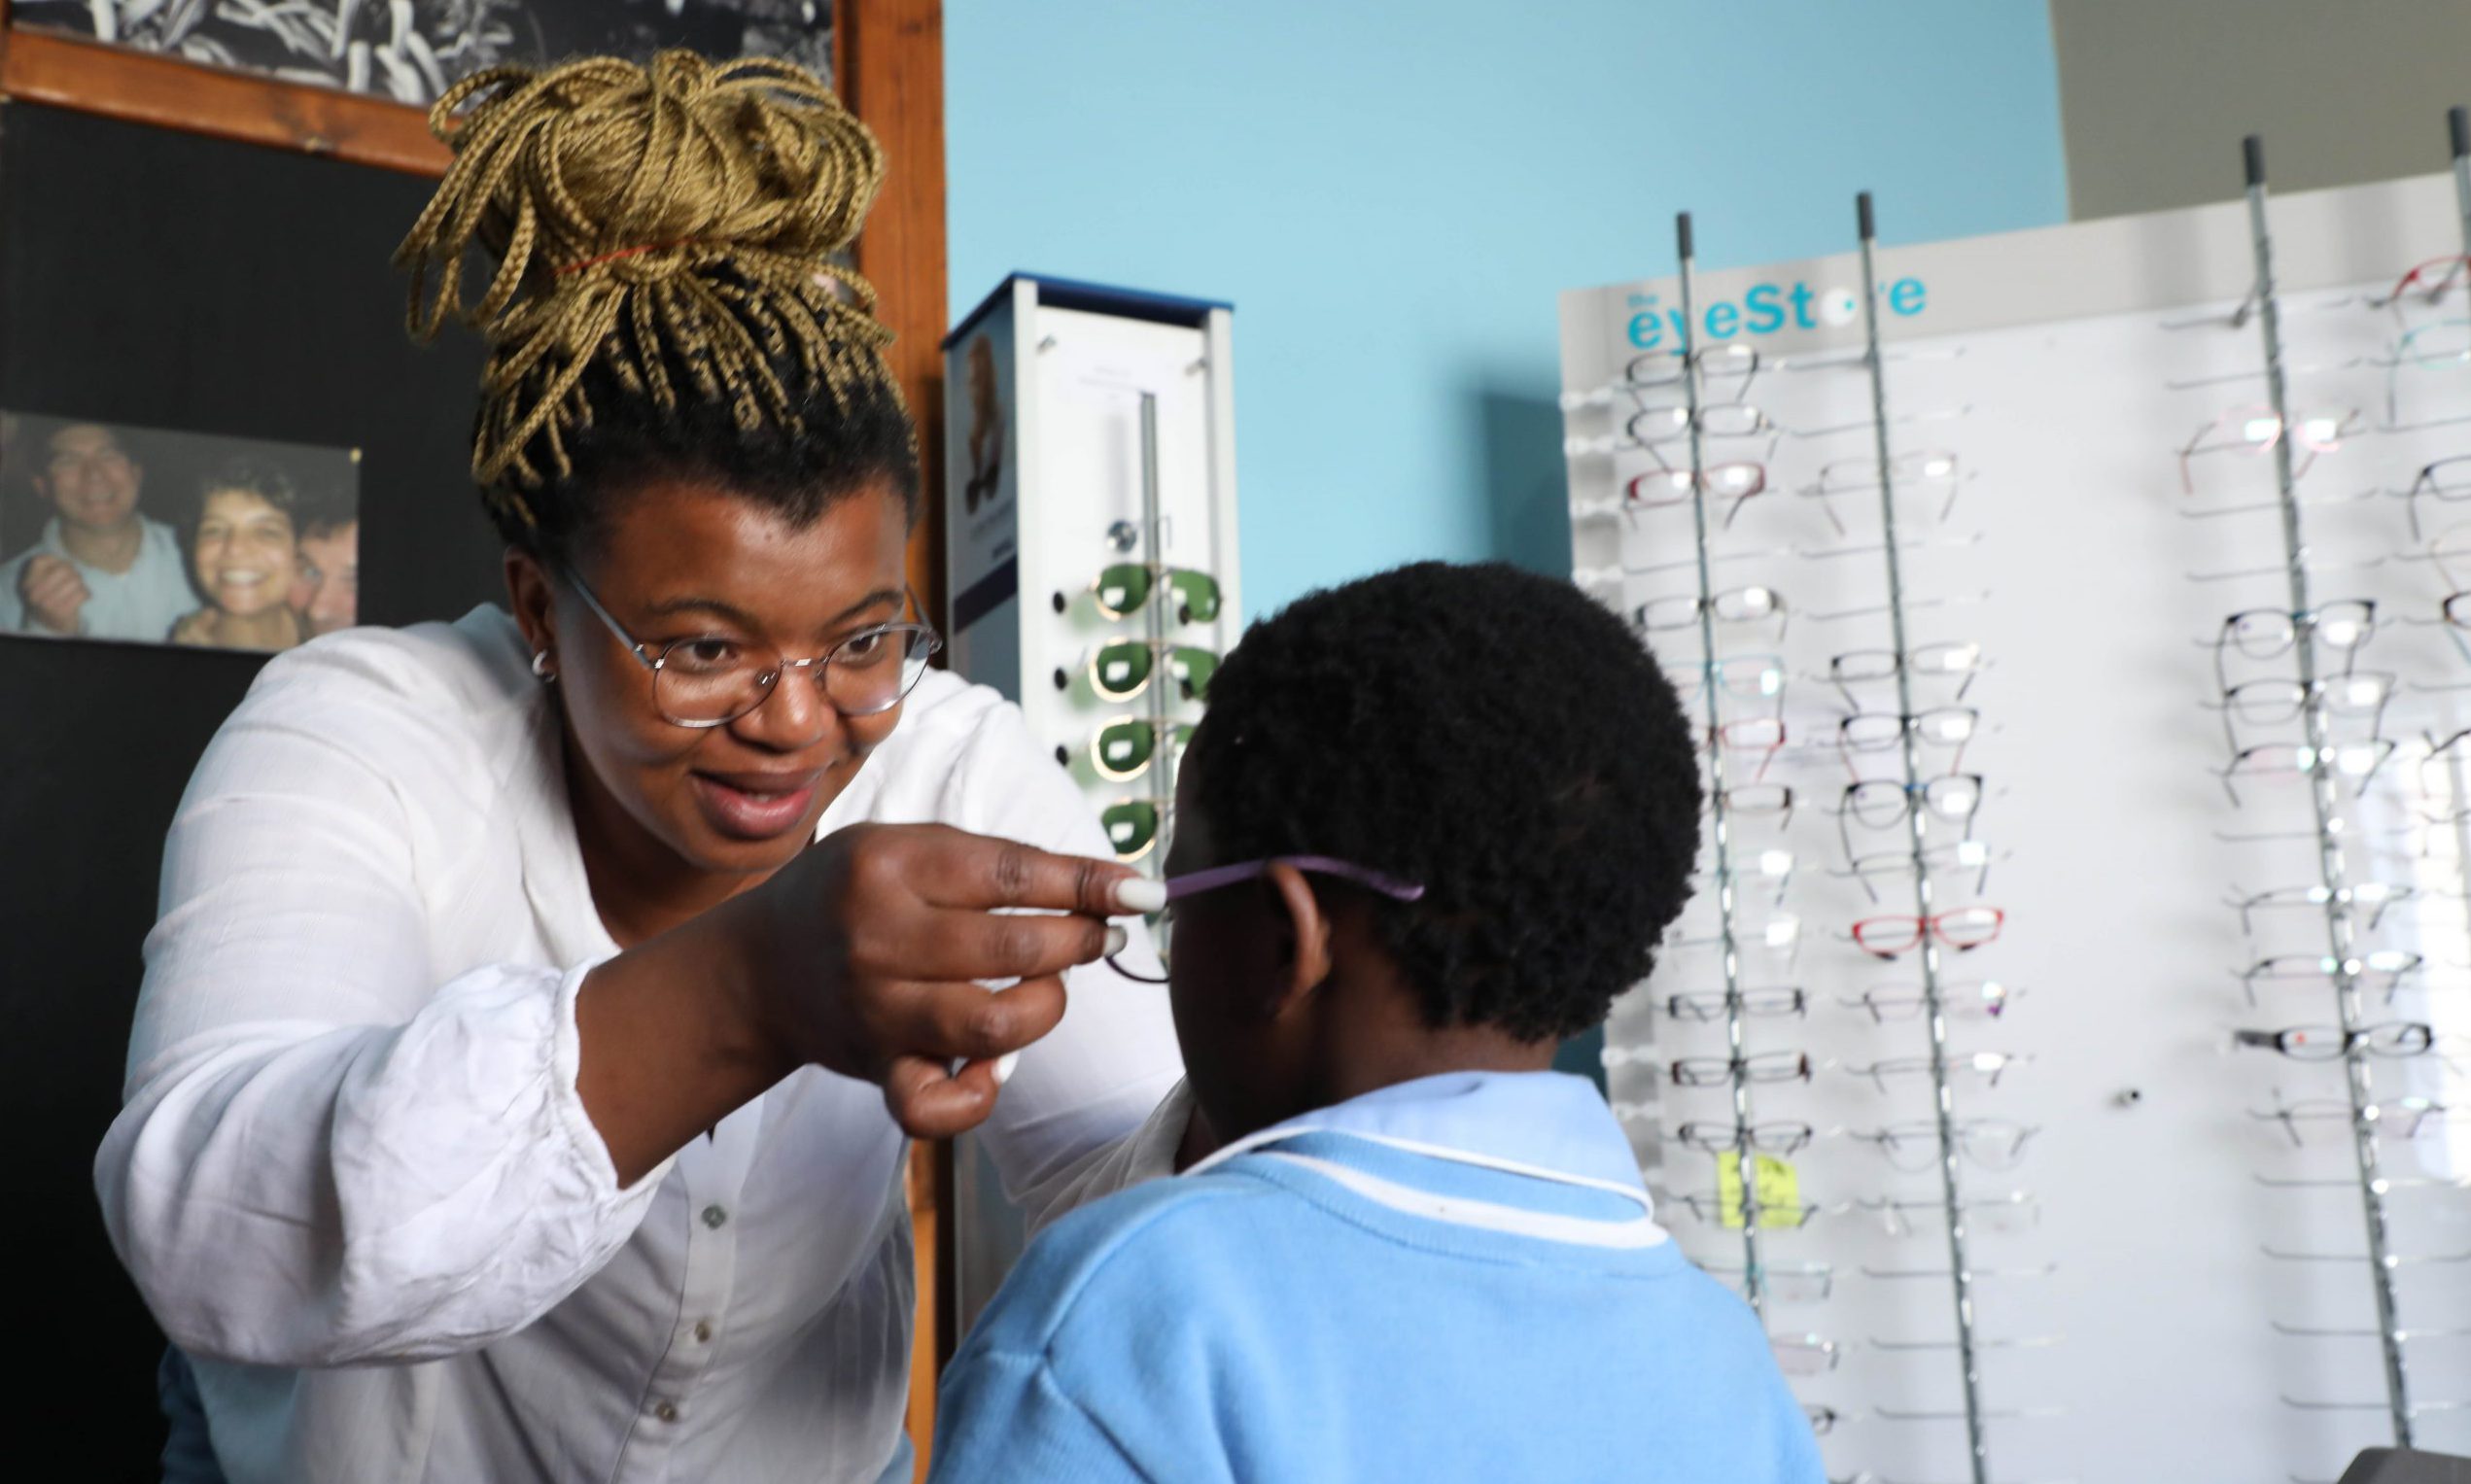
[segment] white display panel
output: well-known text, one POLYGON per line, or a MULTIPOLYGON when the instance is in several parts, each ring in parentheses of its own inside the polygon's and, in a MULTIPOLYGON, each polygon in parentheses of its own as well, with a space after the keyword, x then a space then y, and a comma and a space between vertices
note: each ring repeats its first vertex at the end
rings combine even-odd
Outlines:
MULTIPOLYGON (((1102 645, 1126 639, 1223 655, 1243 628, 1236 527, 1231 312, 1223 306, 1016 276, 947 339, 946 494, 952 664, 957 673, 998 689, 1022 707, 1031 735, 1089 796, 1094 815, 1124 802, 1166 803, 1173 770, 1155 761, 1131 779, 1105 777, 1093 760, 1101 727, 1129 717, 1171 729, 1199 720, 1203 702, 1157 679, 1131 700, 1108 701, 1093 687, 1094 661, 1102 645), (1207 573, 1221 598, 1215 617, 1190 618, 1167 598, 1124 618, 1100 610, 1096 583, 1103 569, 1126 564, 1207 573), (1143 398, 1153 406, 1155 490, 1145 495, 1143 398)), ((978 1140, 964 1136, 956 1146, 958 1322, 971 1324, 1026 1244, 1027 1232, 978 1140)), ((1150 875, 1163 873, 1166 850, 1156 844, 1129 859, 1150 875)))
MULTIPOLYGON (((1947 878, 1942 906, 1981 901, 2008 912, 1998 943, 1943 957, 1947 979, 1995 978, 2023 991, 2000 1018, 1954 1021, 1955 1048, 2031 1056, 1990 1087, 1959 1078, 1956 1111, 2037 1127, 2013 1171, 1965 1167, 1969 1197, 2031 1191, 2039 1219, 2011 1231, 1985 1218, 1971 1244, 1994 1479, 2332 1479, 2357 1448, 2388 1440, 2375 1340, 2279 1336, 2270 1324, 2367 1329, 2375 1322, 2364 1264, 2268 1258, 2365 1251, 2356 1191, 2268 1188, 2257 1177, 2349 1179, 2343 1123, 2298 1150, 2261 1111, 2277 1096, 2341 1098, 2341 1070, 2231 1048, 2231 1029, 2329 1022, 2330 986, 2265 987, 2251 1010, 2233 971, 2266 954, 2323 951, 2321 915, 2267 912, 2247 937, 2228 896, 2316 880, 2314 840, 2225 840, 2311 828, 2304 784, 2258 782, 2235 810, 2215 775, 2230 756, 2210 643, 2227 613, 2285 603, 2276 515, 2190 513, 2275 499, 2271 459, 2201 455, 2191 498, 2175 453, 2219 413, 2265 400, 2258 328, 2228 323, 2249 277, 2245 214, 2234 206, 1884 253, 1880 264, 1893 454, 1953 453, 1960 478, 1904 499, 1910 641, 1979 640, 1991 664, 1962 698, 1983 724, 1961 763, 1988 782, 1974 836, 1990 849, 1988 885, 1947 878), (2365 1402, 2357 1411, 2298 1410, 2281 1398, 2365 1402)), ((1758 1087, 1758 1120, 1807 1120, 1822 1136, 1793 1158, 1803 1199, 1827 1208, 1805 1228, 1768 1234, 1769 1261, 1833 1263, 1831 1298, 1771 1304, 1770 1329, 1837 1340, 1841 1366, 1795 1389, 1844 1417, 1822 1443, 1833 1470, 1917 1484, 1966 1477, 1962 1422, 1882 1417, 1959 1408, 1954 1352, 1878 1347, 1953 1337, 1949 1284, 1870 1272, 1946 1267, 1941 1225, 1925 1211, 1905 1237, 1847 1204, 1889 1196, 1936 1203, 1936 1175, 1897 1175, 1874 1149, 1830 1131, 1930 1117, 1927 1080, 1868 1083, 1852 1068, 1929 1050, 1919 1021, 1879 1022, 1839 1001, 1912 974, 1839 940, 1857 916, 1912 911, 1905 877, 1863 899, 1828 811, 1848 778, 1890 774, 1823 741, 1850 707, 1824 679, 1829 655, 1887 644, 1885 615, 1886 589, 1879 553, 1817 554, 1878 541, 1877 494, 1801 495, 1835 462, 1873 463, 1860 322, 1828 293, 1860 280, 1851 258, 1704 275, 1698 299, 1762 359, 1743 397, 1793 432, 1709 443, 1707 458, 1764 462, 1772 484, 1719 532, 1716 588, 1764 583, 1786 598, 1791 625, 1720 625, 1720 652, 1781 654, 1791 743, 1766 774, 1802 795, 1780 838, 1744 828, 1745 843, 1799 857, 1784 907, 1802 924, 1796 959, 1745 954, 1743 984, 1807 987, 1809 1017, 1750 1021, 1751 1051, 1805 1050, 1822 1063, 1811 1085, 1758 1087)), ((2471 362, 2393 368, 2394 314, 2368 306, 2412 261, 2456 250, 2451 182, 2434 178, 2276 202, 2295 413, 2361 411, 2348 437, 2305 471, 2306 524, 2318 598, 2375 597, 2383 619, 2357 669, 2399 677, 2383 734, 2400 743, 2361 814, 2375 840, 2354 854, 2353 876, 2419 888, 2370 942, 2426 955, 2427 971, 2370 1019, 2428 1019, 2442 1038, 2464 1034, 2471 951, 2454 827, 2417 826, 2417 751, 2471 720, 2471 667, 2434 619, 2471 562, 2432 563, 2412 541, 2400 492, 2431 459, 2471 452, 2471 362)), ((1712 952, 1681 948, 1617 1012, 1607 1041, 1641 1057, 1608 1069, 1616 1101, 1662 1105, 1632 1128, 1660 1197, 1712 1188, 1714 1159, 1670 1142, 1684 1119, 1730 1120, 1724 1095, 1658 1081, 1666 1059, 1723 1053, 1723 1032, 1653 1012, 1668 992, 1719 988, 1712 952)), ((1601 591, 1621 607, 1697 589, 1688 513, 1602 515, 1644 454, 1573 455, 1574 569, 1624 571, 1601 591)), ((1635 356, 1634 318, 1677 303, 1667 279, 1564 297, 1564 389, 1584 404, 1635 356)), ((2407 1256, 2471 1254, 2471 1204, 2457 1189, 2395 1194, 2396 1249, 2407 1256)), ((2471 1269, 2430 1262, 2400 1279, 2406 1329, 2458 1329, 2471 1311, 2471 1269)), ((2414 1398, 2427 1406, 2471 1399, 2471 1339, 2435 1336, 2410 1343, 2414 1398)), ((2433 1057, 2378 1065, 2378 1095, 2471 1103, 2454 1061, 2433 1057)), ((2459 1179, 2461 1123, 2388 1142, 2396 1175, 2459 1179)), ((1667 1225, 1698 1259, 1738 1265, 1740 1237, 1665 1201, 1667 1225)), ((2431 1409, 2418 1423, 2422 1446, 2471 1453, 2471 1414, 2431 1409)), ((1698 634, 1653 636, 1679 684, 1696 694, 1698 634)), ((1621 431, 1602 403, 1569 414, 1583 448, 1621 431)), ((1918 678, 1917 706, 1954 704, 1953 682, 1918 678)), ((1895 709, 1893 686, 1855 687, 1862 710, 1895 709)), ((2297 736, 2295 725, 2239 728, 2242 744, 2297 736)), ((2470 504, 2424 515, 2432 533, 2471 517, 2470 504)), ((1747 882, 1740 923, 1755 932, 1766 916, 1747 882)), ((2288 662, 2260 661, 2232 676, 2288 677, 2288 662)), ((1698 902, 1682 931, 1712 931, 1712 903, 1698 902)))

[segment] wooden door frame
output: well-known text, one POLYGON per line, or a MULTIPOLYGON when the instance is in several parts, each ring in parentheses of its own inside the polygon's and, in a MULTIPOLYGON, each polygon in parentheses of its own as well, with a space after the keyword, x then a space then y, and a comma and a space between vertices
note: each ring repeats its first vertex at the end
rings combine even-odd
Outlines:
MULTIPOLYGON (((913 415, 919 438, 922 513, 908 549, 909 577, 929 621, 948 632, 942 510, 943 370, 940 347, 948 320, 943 32, 941 0, 835 0, 836 84, 849 107, 875 132, 887 156, 887 183, 856 245, 856 267, 878 290, 880 315, 896 336, 887 354, 913 415)), ((914 1230, 918 1282, 908 1418, 921 1481, 926 1474, 931 1450, 938 1376, 957 1342, 957 1280, 954 1156, 951 1141, 913 1144, 905 1187, 914 1230)))
MULTIPOLYGON (((835 0, 835 83, 848 106, 875 132, 888 156, 887 182, 855 247, 855 265, 879 290, 879 317, 896 335, 888 355, 919 430, 922 513, 907 553, 910 578, 931 623, 944 624, 941 340, 947 325, 943 24, 940 0, 835 0)), ((11 24, 10 0, 0 0, 0 101, 30 102, 434 178, 444 171, 451 155, 429 132, 425 109, 328 87, 295 84, 11 24)), ((932 1427, 936 1377, 956 1343, 952 1151, 948 1142, 913 1147, 905 1187, 916 1232, 920 1283, 910 1416, 923 1477, 932 1427)))

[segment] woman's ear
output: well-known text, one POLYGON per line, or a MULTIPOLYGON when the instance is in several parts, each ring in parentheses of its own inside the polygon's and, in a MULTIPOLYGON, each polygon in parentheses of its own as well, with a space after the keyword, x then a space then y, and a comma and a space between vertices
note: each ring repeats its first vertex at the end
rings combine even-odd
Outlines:
POLYGON ((1331 971, 1331 922, 1302 871, 1283 862, 1272 862, 1264 874, 1284 917, 1280 973, 1266 1008, 1271 1016, 1281 1015, 1303 1003, 1327 979, 1331 971))
POLYGON ((505 553, 504 568, 511 610, 531 652, 555 655, 554 587, 545 569, 537 558, 517 547, 509 546, 505 553))

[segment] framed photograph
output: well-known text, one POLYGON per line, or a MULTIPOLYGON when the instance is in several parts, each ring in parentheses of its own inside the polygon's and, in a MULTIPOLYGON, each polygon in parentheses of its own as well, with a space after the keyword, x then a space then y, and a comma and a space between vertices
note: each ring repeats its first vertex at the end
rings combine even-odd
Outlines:
POLYGON ((54 639, 89 639, 260 651, 283 650, 359 621, 360 451, 126 426, 68 416, 0 413, 0 634, 54 639))

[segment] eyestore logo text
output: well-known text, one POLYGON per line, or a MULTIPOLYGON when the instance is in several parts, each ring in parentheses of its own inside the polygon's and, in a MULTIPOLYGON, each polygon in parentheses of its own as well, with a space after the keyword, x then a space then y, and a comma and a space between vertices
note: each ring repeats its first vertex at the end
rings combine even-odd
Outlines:
MULTIPOLYGON (((1776 333, 1789 328, 1807 330, 1849 326, 1861 320, 1862 306, 1858 292, 1843 286, 1815 288, 1798 279, 1789 286, 1772 282, 1754 285, 1736 299, 1718 299, 1699 306, 1699 341, 1716 341, 1776 333)), ((1665 304, 1655 293, 1629 294, 1627 339, 1636 350, 1653 350, 1684 342, 1683 315, 1679 303, 1665 304)), ((1915 317, 1927 309, 1927 288, 1919 278, 1906 277, 1878 284, 1879 299, 1888 315, 1915 317)))

